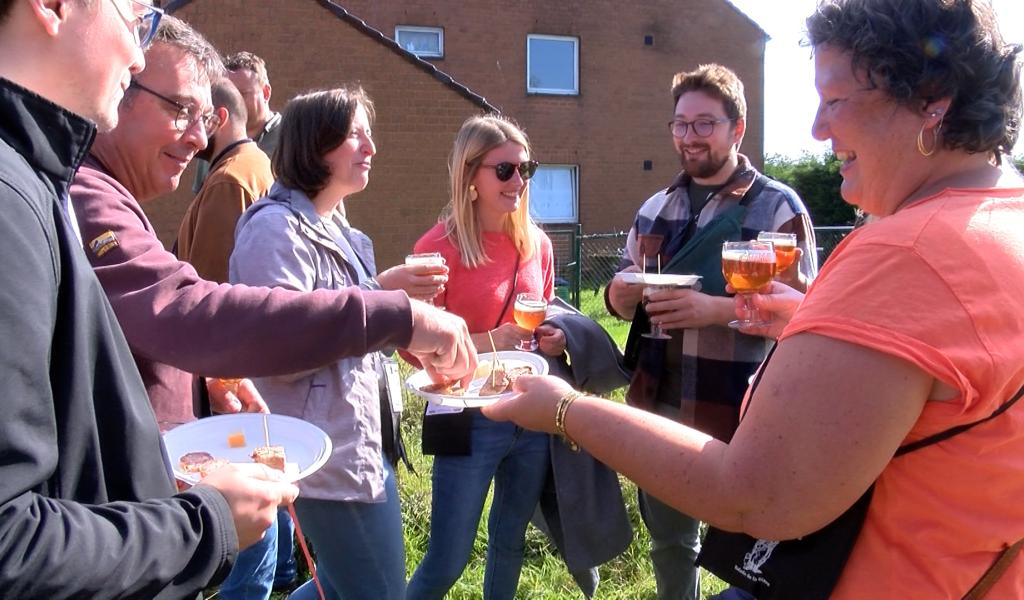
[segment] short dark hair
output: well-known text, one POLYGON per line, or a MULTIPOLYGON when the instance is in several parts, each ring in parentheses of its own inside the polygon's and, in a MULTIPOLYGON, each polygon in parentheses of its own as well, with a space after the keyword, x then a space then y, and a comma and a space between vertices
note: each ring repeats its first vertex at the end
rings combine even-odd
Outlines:
POLYGON ((214 108, 224 107, 227 111, 230 119, 235 122, 246 123, 248 114, 243 97, 235 85, 226 77, 222 77, 212 84, 211 89, 212 100, 214 108))
POLYGON ((700 91, 718 99, 722 102, 727 117, 734 120, 739 119, 745 119, 747 110, 744 94, 744 86, 734 71, 720 64, 700 64, 696 70, 688 72, 683 71, 675 74, 672 83, 673 108, 677 105, 680 97, 685 93, 693 91, 700 91))
POLYGON ((276 180, 286 187, 300 190, 311 198, 325 187, 331 172, 323 159, 324 155, 341 145, 349 134, 357 107, 363 106, 372 122, 374 118, 373 102, 361 87, 354 86, 309 92, 296 96, 287 103, 282 112, 279 141, 272 158, 272 167, 276 180))
POLYGON ((944 148, 972 153, 994 153, 996 157, 1011 150, 1018 136, 1021 114, 1019 45, 1006 44, 999 30, 991 5, 983 0, 821 0, 814 14, 806 20, 809 45, 814 47, 828 46, 850 54, 854 70, 866 73, 866 84, 881 90, 897 103, 918 111, 932 101, 948 97, 953 100, 943 118, 940 139, 944 148))
POLYGON ((255 73, 260 84, 264 85, 269 83, 269 80, 265 61, 257 55, 247 51, 240 51, 228 57, 224 61, 224 66, 229 71, 236 72, 240 70, 247 70, 255 73))

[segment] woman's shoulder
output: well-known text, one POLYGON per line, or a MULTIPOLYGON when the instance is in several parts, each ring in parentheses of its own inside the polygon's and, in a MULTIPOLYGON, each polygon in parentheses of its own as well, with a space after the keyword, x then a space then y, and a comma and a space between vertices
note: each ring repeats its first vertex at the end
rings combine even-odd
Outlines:
POLYGON ((439 252, 445 255, 454 250, 454 247, 449 240, 446 232, 446 228, 443 222, 436 223, 419 238, 414 245, 414 251, 418 253, 425 252, 439 252))

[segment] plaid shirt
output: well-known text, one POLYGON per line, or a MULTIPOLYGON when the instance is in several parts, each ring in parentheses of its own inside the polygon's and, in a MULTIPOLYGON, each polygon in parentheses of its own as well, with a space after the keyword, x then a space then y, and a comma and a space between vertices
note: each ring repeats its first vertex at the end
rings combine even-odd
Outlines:
MULTIPOLYGON (((739 410, 748 380, 765 356, 770 342, 766 339, 742 334, 723 325, 713 325, 703 328, 671 331, 672 338, 668 343, 657 398, 642 407, 693 426, 727 442, 738 424, 739 410)), ((682 171, 671 186, 651 196, 641 207, 627 238, 626 251, 619 270, 643 263, 636 235, 649 233, 664 235, 661 254, 666 262, 682 248, 689 237, 702 230, 717 217, 736 207, 756 180, 757 172, 744 155, 739 155, 739 165, 725 185, 709 199, 694 219, 687 190, 691 177, 682 171)), ((755 239, 760 231, 778 231, 796 234, 802 253, 800 269, 806 278, 813 278, 817 271, 816 248, 813 229, 807 210, 795 192, 784 184, 768 179, 762 190, 747 202, 747 209, 741 221, 741 240, 755 239)), ((704 272, 694 273, 707 277, 712 270, 720 271, 720 263, 704 265, 704 272)), ((616 314, 609 303, 609 312, 616 314)))

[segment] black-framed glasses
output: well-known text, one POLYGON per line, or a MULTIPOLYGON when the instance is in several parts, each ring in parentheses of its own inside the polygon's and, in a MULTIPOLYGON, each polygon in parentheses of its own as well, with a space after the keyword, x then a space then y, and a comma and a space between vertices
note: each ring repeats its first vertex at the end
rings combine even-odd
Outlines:
POLYGON ((136 7, 132 19, 126 18, 116 0, 111 0, 119 16, 128 28, 136 42, 142 49, 148 47, 154 38, 159 23, 164 13, 163 9, 145 3, 138 0, 129 0, 130 3, 136 7), (141 14, 138 8, 142 9, 141 14))
POLYGON ((537 161, 531 160, 518 163, 508 162, 501 162, 493 165, 481 164, 481 167, 493 168, 499 181, 504 182, 509 181, 517 170, 523 180, 528 180, 533 177, 539 165, 537 161))
POLYGON ((136 88, 150 94, 176 108, 177 110, 174 123, 177 130, 183 132, 196 122, 201 122, 206 133, 210 134, 218 129, 222 123, 216 112, 202 113, 197 112, 194 107, 187 106, 179 102, 145 86, 133 78, 130 83, 129 89, 136 88))
POLYGON ((679 138, 685 137, 688 130, 691 126, 695 134, 700 137, 708 137, 712 135, 717 124, 732 122, 734 119, 727 118, 717 119, 711 119, 704 118, 691 121, 687 121, 680 119, 675 119, 667 123, 673 136, 679 138))

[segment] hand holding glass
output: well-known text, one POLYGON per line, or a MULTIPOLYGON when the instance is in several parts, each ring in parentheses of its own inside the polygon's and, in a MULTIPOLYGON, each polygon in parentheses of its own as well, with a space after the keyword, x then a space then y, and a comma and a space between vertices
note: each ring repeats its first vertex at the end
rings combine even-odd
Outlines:
MULTIPOLYGON (((439 252, 431 252, 429 253, 421 253, 406 255, 404 263, 407 265, 424 265, 441 267, 445 267, 445 261, 439 252)), ((443 310, 445 306, 437 306, 433 297, 428 302, 443 310)), ((435 272, 431 272, 428 274, 438 274, 443 273, 443 269, 439 269, 435 272)))
POLYGON ((747 315, 747 319, 731 321, 728 325, 733 328, 767 326, 769 323, 762 320, 756 309, 750 301, 750 296, 770 283, 776 273, 776 256, 772 242, 754 241, 745 242, 724 242, 722 253, 722 265, 724 278, 743 298, 747 315))
MULTIPOLYGON (((534 293, 521 293, 516 296, 513 315, 517 325, 522 328, 533 332, 544 320, 546 316, 547 302, 541 295, 534 293)), ((539 347, 534 335, 528 340, 523 340, 516 346, 516 350, 527 351, 534 351, 539 347)))

